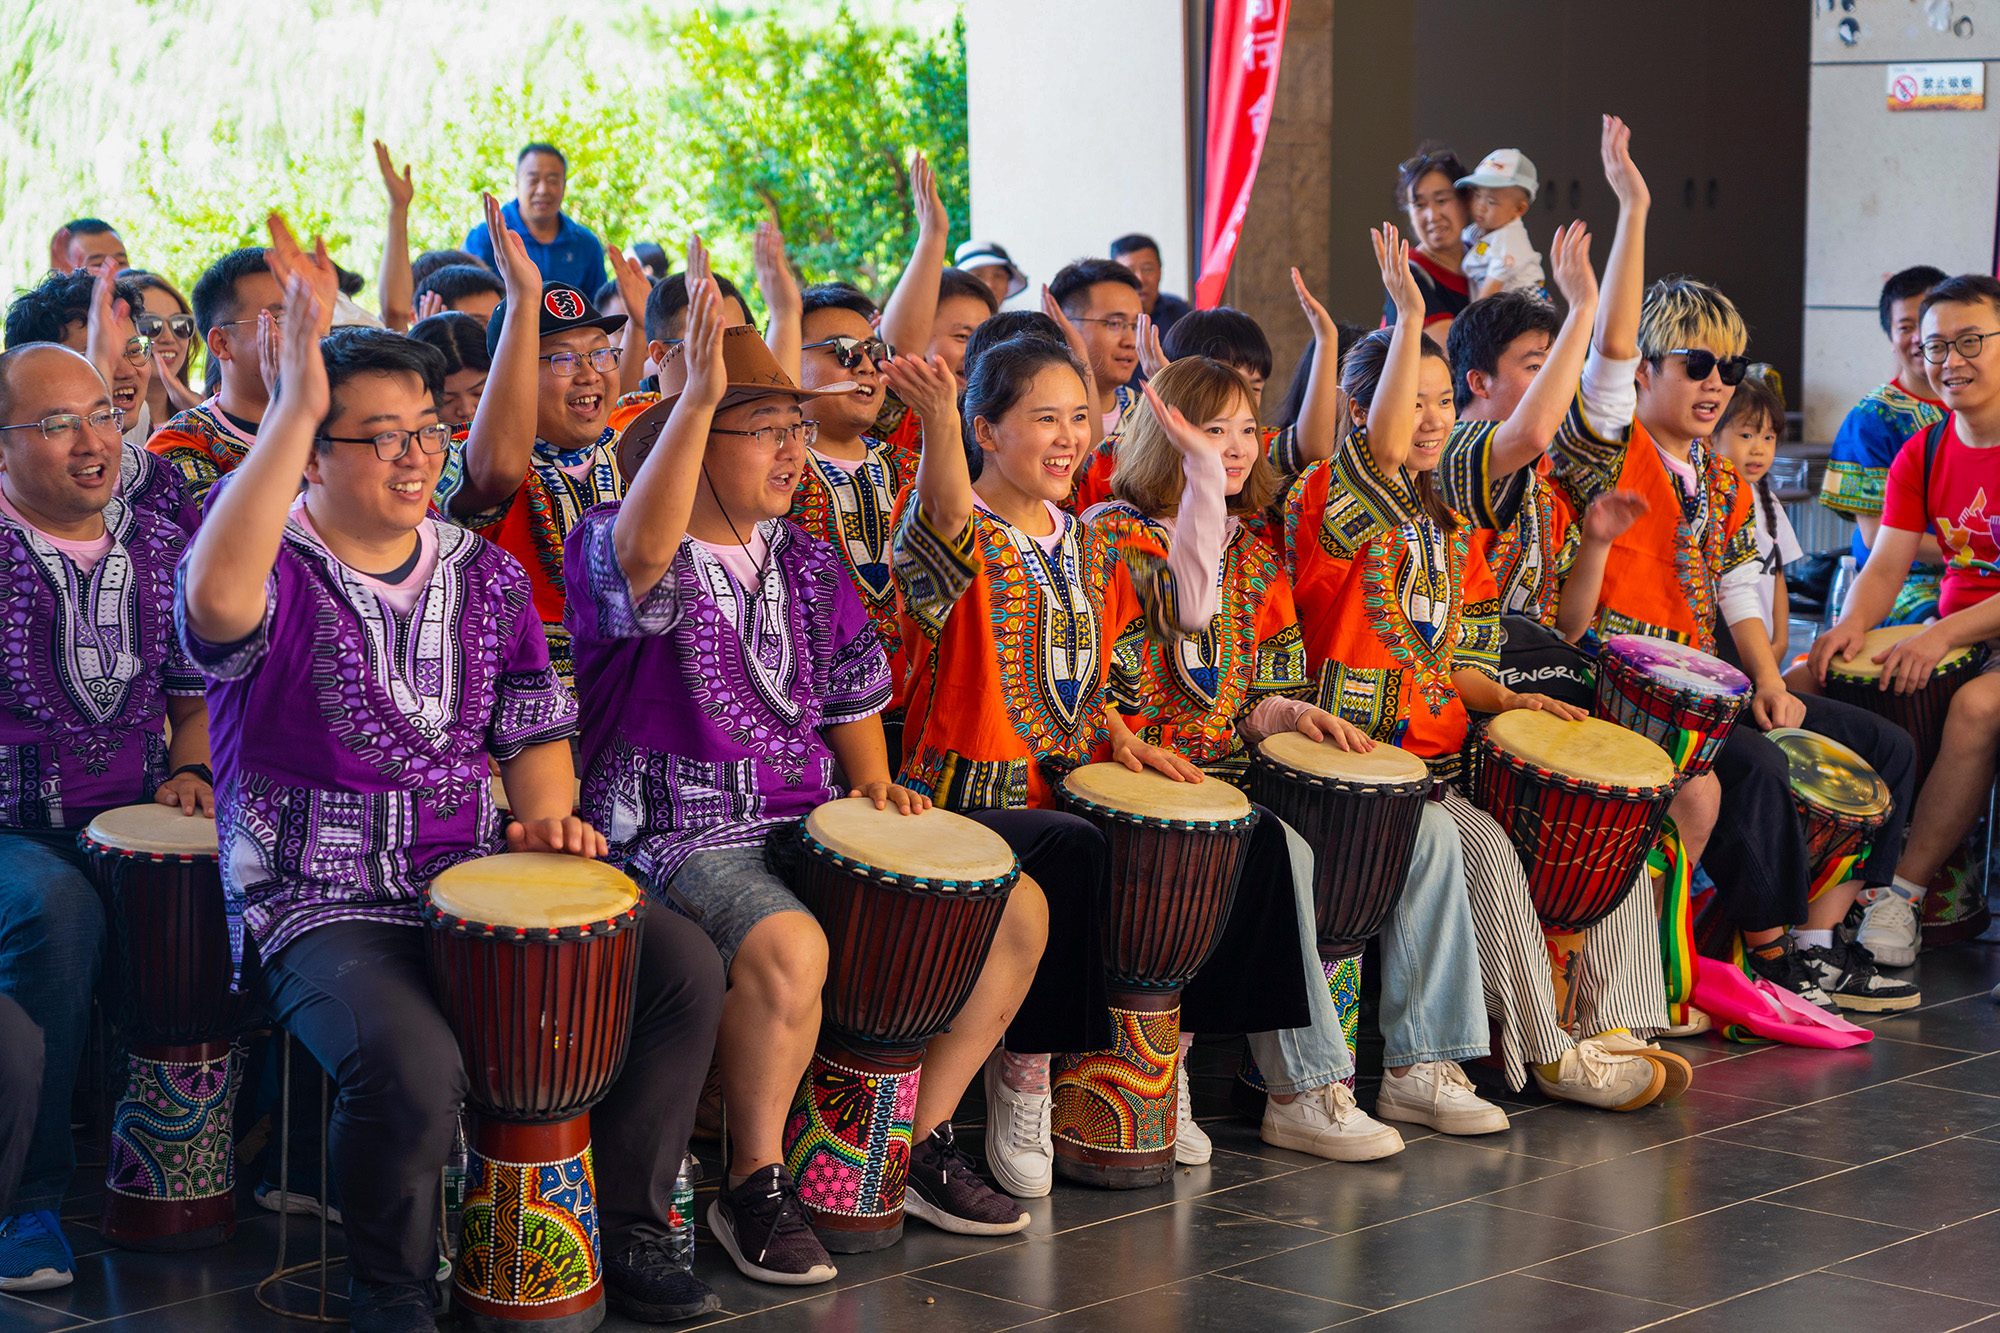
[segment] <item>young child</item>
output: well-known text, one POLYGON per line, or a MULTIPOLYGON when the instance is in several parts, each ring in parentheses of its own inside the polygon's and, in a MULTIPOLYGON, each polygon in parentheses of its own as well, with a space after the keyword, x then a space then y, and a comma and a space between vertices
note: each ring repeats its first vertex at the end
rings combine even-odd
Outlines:
MULTIPOLYGON (((1758 595, 1763 622, 1772 644, 1773 656, 1782 670, 1787 660, 1789 616, 1784 567, 1804 554, 1789 520, 1777 502, 1768 476, 1784 416, 1784 405, 1777 372, 1766 364, 1753 365, 1736 391, 1711 435, 1719 453, 1731 461, 1753 490, 1752 526, 1760 569, 1758 595)), ((1726 657, 1732 645, 1727 636, 1718 632, 1717 642, 1726 657)))
POLYGON ((1472 220, 1462 235, 1466 248, 1462 269, 1476 299, 1508 291, 1528 290, 1543 300, 1549 299, 1539 254, 1534 250, 1522 220, 1538 191, 1538 174, 1534 164, 1517 149, 1499 149, 1487 155, 1472 173, 1455 181, 1457 188, 1473 190, 1470 208, 1472 220))

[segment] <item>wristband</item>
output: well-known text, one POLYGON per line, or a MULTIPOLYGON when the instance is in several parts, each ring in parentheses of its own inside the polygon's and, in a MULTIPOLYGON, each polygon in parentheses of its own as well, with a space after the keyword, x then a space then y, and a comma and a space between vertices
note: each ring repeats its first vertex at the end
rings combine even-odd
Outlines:
POLYGON ((183 765, 173 771, 169 776, 168 782, 184 774, 192 774, 196 776, 212 788, 214 784, 212 772, 209 766, 205 764, 194 763, 183 765))

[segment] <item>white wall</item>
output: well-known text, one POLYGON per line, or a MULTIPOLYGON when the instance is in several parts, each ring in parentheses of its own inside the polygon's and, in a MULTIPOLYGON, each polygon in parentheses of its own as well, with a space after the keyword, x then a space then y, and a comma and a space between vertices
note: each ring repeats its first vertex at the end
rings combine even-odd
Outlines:
POLYGON ((1948 6, 1949 18, 1972 17, 1974 31, 1966 38, 1936 31, 1926 22, 1928 6, 1907 0, 1855 0, 1852 11, 1818 6, 1813 28, 1803 399, 1805 439, 1828 442, 1848 407, 1889 373, 1892 365, 1877 322, 1876 305, 1882 280, 1904 267, 1929 262, 1951 273, 1992 271, 1997 204, 2000 194, 2000 63, 1988 67, 1987 107, 1982 111, 1889 112, 1885 107, 1887 63, 2000 60, 2000 11, 1981 0, 1961 0, 1948 6), (1851 47, 1838 39, 1837 24, 1849 16, 1860 24, 1859 40, 1851 47))
POLYGON ((1165 291, 1191 297, 1183 14, 1174 0, 965 0, 972 237, 1004 245, 1029 278, 1031 286, 1009 306, 1035 309, 1040 286, 1071 260, 1088 255, 1106 256, 1111 239, 1128 232, 1150 233, 1161 244, 1165 291))

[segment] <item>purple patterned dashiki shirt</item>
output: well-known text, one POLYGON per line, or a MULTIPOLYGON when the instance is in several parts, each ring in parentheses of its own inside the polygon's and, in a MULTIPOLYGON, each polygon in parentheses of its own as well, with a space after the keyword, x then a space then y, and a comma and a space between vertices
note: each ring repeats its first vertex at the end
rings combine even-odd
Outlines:
POLYGON ((157 515, 114 498, 102 512, 112 543, 87 573, 33 528, 0 514, 0 801, 0 828, 81 828, 104 809, 149 801, 168 774, 164 728, 166 695, 200 697, 203 683, 183 654, 173 628, 173 574, 187 542, 182 530, 157 515))
POLYGON ((757 529, 768 549, 755 595, 695 540, 686 537, 666 574, 637 607, 613 546, 618 501, 590 508, 565 542, 566 619, 572 634, 582 712, 584 816, 610 840, 612 857, 655 892, 699 849, 757 844, 774 828, 802 819, 817 805, 843 795, 821 728, 877 715, 889 703, 892 688, 881 643, 835 549, 785 520, 767 520, 757 529))
POLYGON ((419 924, 423 890, 438 873, 456 862, 503 850, 503 829, 490 795, 487 755, 508 761, 530 745, 566 739, 576 730, 575 704, 553 673, 526 575, 514 558, 472 533, 434 520, 436 563, 409 615, 398 613, 302 526, 296 513, 287 525, 267 591, 264 623, 240 644, 205 644, 186 627, 184 599, 175 601, 182 639, 192 660, 207 677, 225 894, 239 969, 246 926, 265 960, 314 927, 345 919, 419 924))
POLYGON ((121 452, 118 495, 134 508, 155 513, 191 537, 200 525, 201 510, 174 467, 144 448, 129 442, 124 443, 121 452))

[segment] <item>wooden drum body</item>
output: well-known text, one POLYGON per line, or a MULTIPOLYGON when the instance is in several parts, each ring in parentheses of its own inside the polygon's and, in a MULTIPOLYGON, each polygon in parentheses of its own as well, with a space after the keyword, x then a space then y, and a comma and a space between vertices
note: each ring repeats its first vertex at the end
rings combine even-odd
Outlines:
POLYGON ((1546 929, 1559 933, 1576 933, 1609 915, 1623 900, 1654 841, 1679 777, 1665 750, 1644 737, 1600 719, 1564 720, 1545 712, 1518 708, 1492 718, 1473 745, 1473 791, 1476 802, 1500 824, 1521 856, 1533 903, 1546 929))
POLYGON ((1809 898, 1816 898, 1829 887, 1852 878, 1867 856, 1868 844, 1889 813, 1892 797, 1885 783, 1856 752, 1824 736, 1803 729, 1779 728, 1766 734, 1787 756, 1791 796, 1805 825, 1811 877, 1809 898))
POLYGON ((220 1243, 232 1236, 235 1224, 232 1112, 242 1068, 232 1040, 244 1014, 242 998, 231 990, 233 967, 214 821, 155 803, 107 810, 80 837, 80 847, 107 905, 110 953, 106 974, 115 1018, 126 1051, 123 1089, 113 1115, 100 1231, 116 1245, 141 1250, 182 1250, 220 1243))
POLYGON ((1109 763, 1083 766, 1063 779, 1066 806, 1101 827, 1109 843, 1110 882, 1101 929, 1116 1046, 1110 1051, 1053 1056, 1051 1125, 1057 1173, 1071 1180, 1113 1188, 1137 1188, 1162 1183, 1172 1172, 1175 1142, 1180 991, 1210 956, 1227 920, 1255 816, 1243 792, 1217 779, 1191 785, 1109 763))
POLYGON ((1862 646, 1851 661, 1829 663, 1824 684, 1826 696, 1868 710, 1906 729, 1917 749, 1916 788, 1920 789, 1938 754, 1950 702, 1960 686, 1979 672, 1987 657, 1985 646, 1959 648, 1946 655, 1924 687, 1907 694, 1879 689, 1883 666, 1871 659, 1925 629, 1924 625, 1879 627, 1866 633, 1862 646))
POLYGON ((587 1110, 605 1095, 621 1068, 630 1034, 645 902, 632 881, 606 863, 553 854, 510 854, 467 861, 445 871, 432 885, 425 909, 433 991, 458 1040, 477 1119, 467 1177, 454 1294, 474 1329, 577 1333, 596 1327, 604 1315, 600 1237, 587 1110))
POLYGON ((1603 643, 1597 665, 1596 715, 1647 738, 1665 750, 1685 781, 1708 771, 1738 714, 1751 698, 1752 688, 1747 676, 1721 659, 1668 639, 1638 635, 1618 635, 1603 643))
POLYGON ((1315 855, 1314 892, 1318 949, 1329 963, 1360 955, 1369 939, 1381 929, 1401 898, 1432 779, 1423 759, 1396 746, 1380 745, 1368 752, 1349 752, 1290 731, 1267 737, 1252 754, 1251 787, 1258 801, 1303 837, 1315 855))
POLYGON ((823 804, 806 820, 803 835, 807 856, 798 895, 818 918, 827 937, 830 962, 823 1003, 824 1029, 785 1124, 785 1161, 824 1245, 832 1252, 855 1253, 885 1248, 899 1240, 922 1056, 929 1039, 948 1029, 977 982, 1020 868, 1002 838, 969 819, 935 808, 910 816, 850 797, 823 804))

